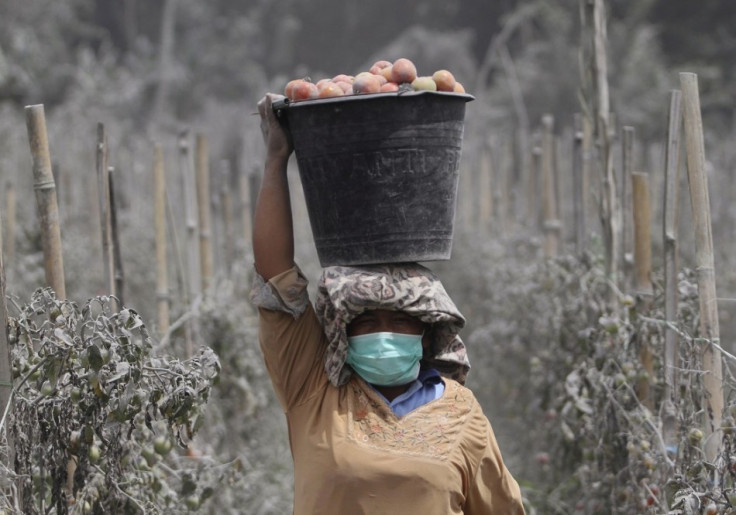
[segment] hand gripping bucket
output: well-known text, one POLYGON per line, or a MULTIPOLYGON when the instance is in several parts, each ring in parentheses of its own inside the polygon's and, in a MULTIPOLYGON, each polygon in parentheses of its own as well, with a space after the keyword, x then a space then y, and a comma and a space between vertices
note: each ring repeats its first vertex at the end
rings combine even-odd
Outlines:
POLYGON ((289 132, 292 139, 317 253, 322 266, 446 260, 451 258, 459 168, 466 102, 473 99, 472 95, 427 91, 408 91, 318 99, 291 103, 284 101, 273 105, 277 115, 289 132))

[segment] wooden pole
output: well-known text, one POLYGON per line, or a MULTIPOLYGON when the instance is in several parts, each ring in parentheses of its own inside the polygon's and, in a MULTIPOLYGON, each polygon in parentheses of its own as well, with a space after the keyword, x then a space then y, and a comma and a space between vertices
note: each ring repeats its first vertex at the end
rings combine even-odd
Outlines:
POLYGON ((98 123, 97 130, 97 158, 96 162, 98 193, 98 200, 100 215, 102 246, 104 287, 104 291, 111 295, 116 295, 114 277, 114 270, 111 229, 111 220, 109 200, 110 199, 109 182, 109 169, 107 163, 107 139, 104 123, 98 123))
POLYGON ((120 307, 124 305, 124 273, 121 250, 119 230, 117 220, 117 209, 115 196, 114 179, 114 167, 110 166, 108 170, 109 209, 110 211, 110 228, 113 263, 113 274, 114 290, 120 307))
MULTIPOLYGON (((186 244, 187 272, 184 282, 184 300, 187 311, 192 308, 191 303, 199 294, 199 289, 201 285, 200 279, 198 230, 197 223, 197 199, 195 190, 193 173, 189 151, 189 131, 185 129, 179 133, 179 156, 180 172, 182 177, 186 228, 186 244)), ((193 354, 192 328, 191 319, 185 323, 185 349, 186 357, 190 358, 193 354)))
MULTIPOLYGON (((0 417, 7 420, 12 409, 13 378, 12 375, 12 361, 7 329, 8 325, 8 320, 6 298, 6 286, 5 273, 3 261, 3 254, 0 250, 0 323, 3 329, 0 334, 0 417)), ((13 431, 3 430, 7 443, 8 451, 7 462, 13 468, 14 458, 14 446, 13 431)), ((20 480, 18 483, 21 489, 23 484, 20 480)), ((18 497, 22 500, 22 495, 18 497)))
POLYGON ((641 172, 631 173, 633 198, 634 243, 635 287, 637 294, 648 298, 652 296, 653 290, 651 279, 651 215, 649 175, 641 172))
MULTIPOLYGON (((635 269, 634 282, 637 300, 637 312, 644 314, 648 312, 651 306, 653 291, 651 279, 651 214, 649 176, 645 173, 632 173, 633 212, 634 238, 634 261, 635 269)), ((647 377, 638 380, 636 387, 639 400, 651 410, 653 406, 653 401, 651 397, 651 386, 654 375, 654 363, 652 349, 647 338, 638 338, 640 360, 643 368, 647 373, 647 377)))
POLYGON ((184 217, 186 226, 186 239, 187 275, 185 283, 189 285, 190 301, 198 295, 200 285, 199 246, 197 215, 198 211, 192 166, 189 150, 189 131, 185 129, 179 135, 179 160, 185 211, 184 217))
POLYGON ((593 23, 593 72, 595 87, 595 100, 594 104, 596 141, 598 148, 601 167, 601 196, 599 206, 603 240, 606 253, 606 271, 610 280, 619 283, 619 267, 618 263, 620 243, 620 213, 616 191, 616 183, 614 175, 611 147, 611 129, 606 43, 607 39, 605 6, 603 0, 593 0, 586 5, 592 10, 590 18, 593 23))
POLYGON ((222 266, 225 274, 228 274, 231 268, 234 254, 233 247, 233 237, 232 204, 233 204, 230 186, 230 162, 224 158, 221 162, 221 178, 222 182, 221 189, 222 229, 222 266))
POLYGON ((697 77, 695 73, 680 73, 689 185, 696 241, 696 265, 700 310, 700 340, 702 344, 703 382, 705 390, 704 395, 704 403, 706 415, 706 458, 713 463, 719 453, 721 440, 720 434, 724 399, 723 395, 721 351, 719 347, 720 338, 715 278, 712 233, 703 131, 697 77))
POLYGON ((665 177, 663 219, 665 319, 668 325, 665 330, 664 357, 664 388, 661 415, 663 423, 663 437, 666 445, 671 449, 676 449, 678 425, 676 405, 678 397, 679 337, 675 327, 670 326, 677 323, 679 294, 677 276, 679 271, 678 238, 679 188, 681 110, 681 94, 679 90, 672 90, 670 100, 664 172, 665 177))
POLYGON ((557 194, 556 190, 553 165, 554 153, 554 135, 553 131, 554 119, 552 115, 547 114, 542 117, 541 158, 541 171, 543 202, 543 212, 544 216, 543 227, 545 238, 544 250, 546 257, 554 257, 558 254, 559 246, 559 237, 561 226, 557 210, 557 194))
POLYGON ((209 161, 208 143, 205 134, 197 134, 195 139, 196 187, 198 213, 200 270, 202 291, 206 291, 212 281, 214 264, 210 210, 209 161))
POLYGON ((166 186, 163 151, 161 145, 157 144, 154 149, 154 211, 156 266, 156 289, 158 330, 162 334, 168 331, 170 322, 168 273, 167 258, 166 227, 166 186))
MULTIPOLYGON (((9 409, 8 405, 11 399, 12 385, 12 373, 11 364, 12 362, 7 329, 0 331, 0 407, 3 411, 9 409)), ((7 308, 5 290, 6 285, 4 268, 3 255, 0 251, 0 322, 3 328, 7 328, 7 308)), ((6 437, 11 438, 11 432, 5 431, 6 437)))
POLYGON ((573 214, 575 234, 575 250, 578 255, 582 254, 586 248, 586 225, 585 198, 588 193, 584 188, 583 171, 583 136, 582 115, 578 113, 574 115, 574 124, 573 147, 572 166, 573 182, 572 186, 573 198, 573 214))
POLYGON ((593 209, 596 204, 589 202, 589 198, 595 198, 591 194, 592 191, 600 191, 599 184, 591 179, 598 177, 598 174, 592 174, 592 159, 593 123, 589 117, 583 115, 582 120, 582 130, 583 134, 582 149, 582 172, 583 194, 583 203, 582 207, 585 220, 585 228, 586 248, 589 226, 595 218, 593 209))
POLYGON ((539 138, 536 132, 532 137, 530 168, 527 180, 527 213, 530 226, 536 230, 542 225, 542 212, 539 208, 538 201, 539 203, 539 178, 541 171, 541 158, 542 150, 539 144, 539 138))
POLYGON ((51 165, 47 134, 44 108, 42 104, 27 106, 25 107, 27 129, 29 140, 33 171, 35 192, 41 227, 42 244, 44 255, 45 276, 47 285, 53 289, 58 299, 66 299, 62 247, 58 207, 54 180, 51 165))
POLYGON ((514 138, 508 138, 501 146, 499 165, 497 166, 498 172, 498 189, 500 193, 497 204, 496 215, 498 226, 504 234, 510 231, 508 225, 512 207, 514 200, 514 192, 512 186, 511 172, 513 164, 514 142, 514 138))
POLYGON ((515 196, 515 204, 513 207, 513 213, 515 218, 520 217, 523 221, 524 218, 523 213, 527 212, 525 187, 531 167, 530 163, 531 155, 529 141, 529 133, 528 128, 523 128, 519 127, 515 132, 512 170, 514 186, 517 193, 515 196))
MULTIPOLYGON (((622 153, 622 171, 620 184, 621 188, 620 201, 622 217, 621 236, 621 253, 619 258, 622 265, 622 285, 631 284, 630 280, 634 264, 633 247, 634 243, 633 238, 632 227, 634 223, 633 216, 633 210, 631 204, 633 181, 632 174, 634 173, 633 158, 633 152, 635 129, 630 126, 624 126, 623 130, 622 153)), ((633 283, 636 284, 636 277, 633 283)))
POLYGON ((17 201, 17 195, 14 184, 8 181, 6 188, 6 227, 4 239, 4 243, 6 262, 14 263, 15 259, 16 239, 17 201))

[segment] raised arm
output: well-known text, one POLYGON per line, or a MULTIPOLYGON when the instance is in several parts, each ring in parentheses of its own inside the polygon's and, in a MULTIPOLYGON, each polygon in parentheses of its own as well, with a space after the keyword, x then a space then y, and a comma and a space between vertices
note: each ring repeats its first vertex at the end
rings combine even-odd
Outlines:
POLYGON ((280 125, 272 109, 272 103, 283 97, 268 93, 258 103, 258 109, 261 119, 261 126, 267 150, 264 173, 254 212, 253 225, 253 250, 256 270, 266 281, 294 266, 294 248, 293 225, 287 174, 287 164, 293 148, 285 132, 280 125))

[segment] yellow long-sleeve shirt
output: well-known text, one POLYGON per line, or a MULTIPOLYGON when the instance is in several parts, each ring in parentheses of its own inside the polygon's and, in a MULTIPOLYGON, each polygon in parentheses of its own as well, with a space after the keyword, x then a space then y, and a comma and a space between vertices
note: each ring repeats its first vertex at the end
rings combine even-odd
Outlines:
MULTIPOLYGON (((327 340, 312 307, 308 305, 305 311, 296 317, 283 311, 260 308, 260 342, 269 374, 286 415, 295 473, 294 514, 299 515, 419 514, 423 515, 476 514, 516 515, 524 513, 519 487, 505 466, 490 423, 470 390, 450 379, 445 378, 444 395, 398 418, 383 399, 367 384, 355 375, 345 386, 335 387, 328 380, 323 366, 327 340)), ((298 281, 294 269, 272 279, 269 284, 280 298, 294 297, 295 291, 306 286, 298 281)))

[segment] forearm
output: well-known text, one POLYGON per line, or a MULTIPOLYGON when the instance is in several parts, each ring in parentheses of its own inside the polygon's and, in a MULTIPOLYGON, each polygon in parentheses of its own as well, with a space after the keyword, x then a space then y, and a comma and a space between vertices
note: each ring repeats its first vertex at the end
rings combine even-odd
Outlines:
POLYGON ((287 171, 288 157, 279 156, 273 157, 269 156, 266 161, 262 182, 256 204, 253 222, 253 249, 256 270, 266 281, 292 267, 294 263, 293 225, 287 171))
POLYGON ((261 127, 267 151, 264 173, 255 209, 253 223, 253 249, 256 270, 266 281, 292 267, 294 263, 293 227, 287 171, 287 167, 292 148, 287 136, 277 120, 272 107, 273 103, 279 96, 267 93, 258 103, 258 109, 261 119, 261 127))

